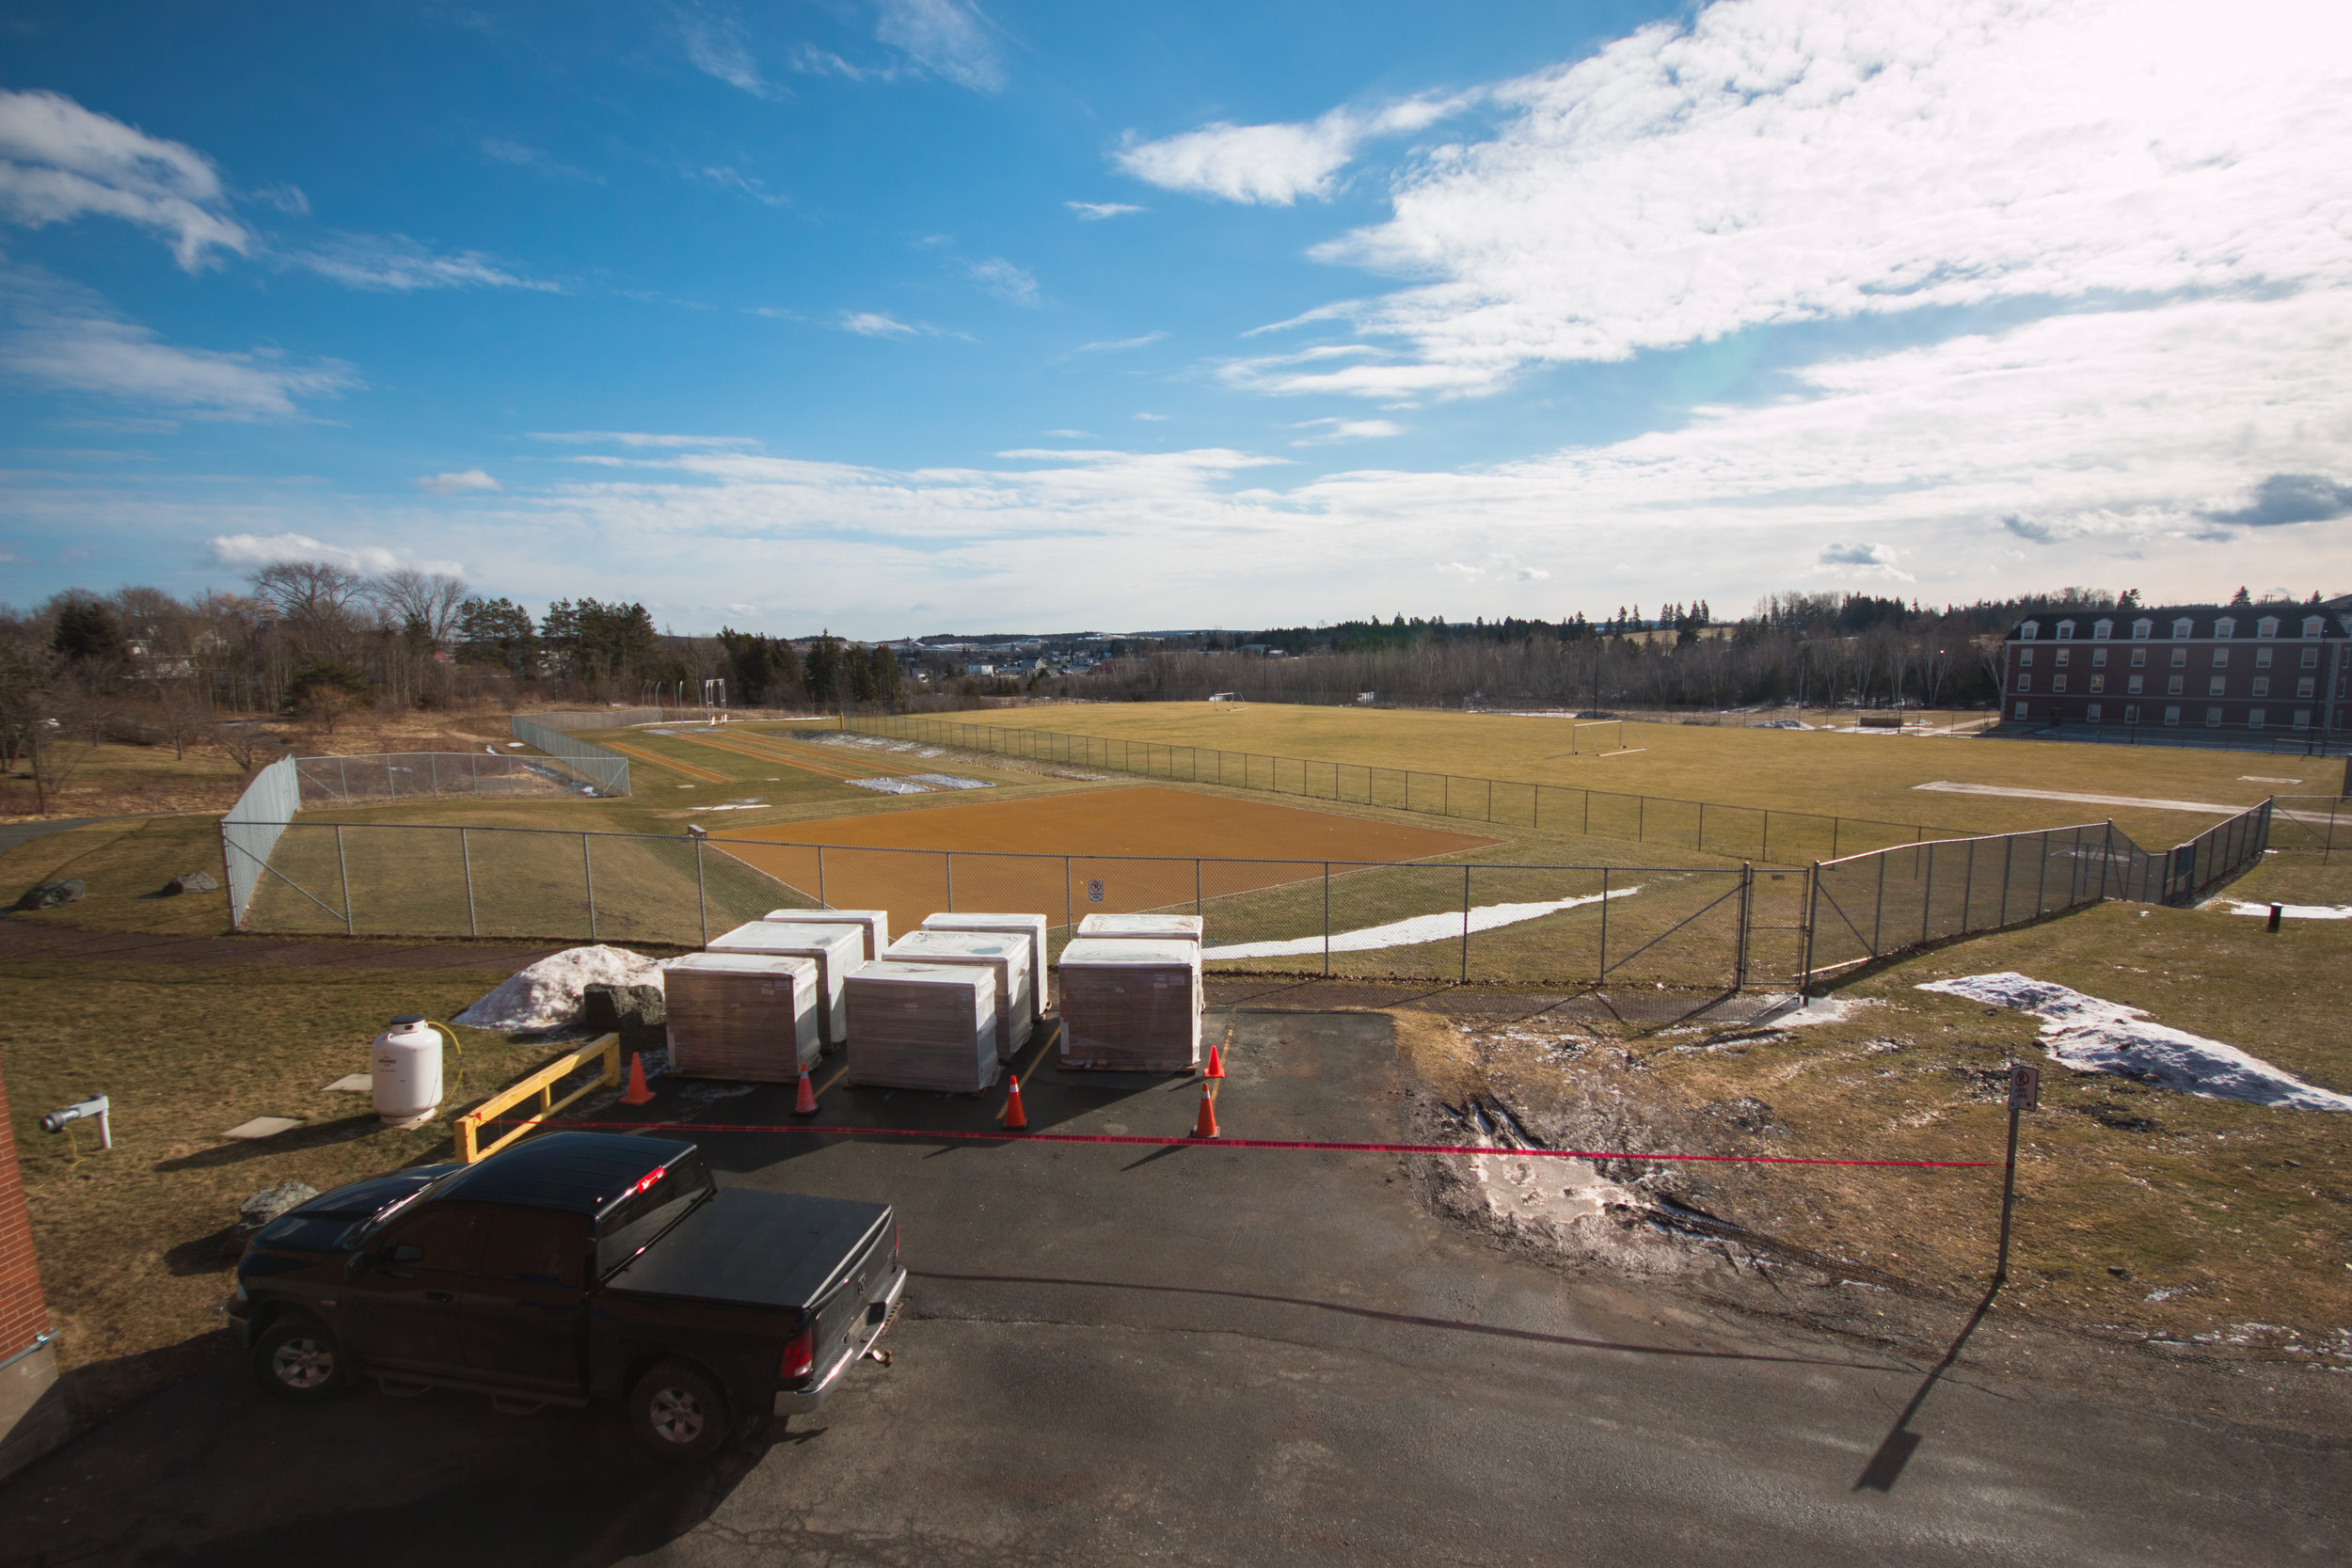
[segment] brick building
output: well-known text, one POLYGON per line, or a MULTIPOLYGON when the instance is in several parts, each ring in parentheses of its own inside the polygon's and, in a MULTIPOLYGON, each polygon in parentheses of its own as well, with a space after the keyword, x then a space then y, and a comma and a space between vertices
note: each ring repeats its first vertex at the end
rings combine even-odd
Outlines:
POLYGON ((56 1349, 41 1293, 25 1193, 15 1150, 4 1084, 0 1084, 0 1477, 5 1477, 56 1446, 67 1433, 69 1422, 57 1384, 56 1349))
POLYGON ((2004 647, 2004 718, 2012 721, 2233 730, 2330 741, 2352 734, 2352 606, 2340 599, 2325 605, 2192 606, 2045 612, 2020 620, 2010 629, 2004 647))

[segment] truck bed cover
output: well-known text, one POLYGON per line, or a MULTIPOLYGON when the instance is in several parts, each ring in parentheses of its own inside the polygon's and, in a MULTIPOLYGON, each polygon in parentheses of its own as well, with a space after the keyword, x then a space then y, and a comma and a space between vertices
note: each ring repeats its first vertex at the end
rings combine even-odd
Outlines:
POLYGON ((888 1205, 724 1186, 605 1281, 606 1290, 640 1295, 723 1302, 755 1307, 809 1308, 866 1254, 868 1239, 889 1218, 888 1205))

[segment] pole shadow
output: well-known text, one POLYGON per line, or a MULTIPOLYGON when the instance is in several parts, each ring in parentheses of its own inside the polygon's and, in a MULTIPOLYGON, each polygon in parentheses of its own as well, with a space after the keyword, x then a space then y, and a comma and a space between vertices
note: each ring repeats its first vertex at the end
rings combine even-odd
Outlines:
POLYGON ((1855 1482, 1852 1490, 1890 1493, 1922 1439, 1908 1428, 1940 1380, 1956 1363, 1970 1338, 1988 1312, 2004 1282, 1996 1278, 1979 1303, 1956 1338, 1919 1386, 1855 1482))

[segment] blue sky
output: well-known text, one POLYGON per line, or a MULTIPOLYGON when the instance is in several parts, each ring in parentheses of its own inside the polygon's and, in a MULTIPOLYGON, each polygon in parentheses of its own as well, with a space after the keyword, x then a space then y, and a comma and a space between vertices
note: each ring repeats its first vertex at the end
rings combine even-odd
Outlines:
POLYGON ((2075 582, 2202 599, 2221 588, 2352 590, 2352 41, 2342 7, 2256 0, 2220 35, 2195 8, 2137 0, 1730 0, 1711 6, 1067 6, 841 0, 821 6, 0 7, 0 598, 25 604, 65 586, 220 587, 285 554, 457 571, 487 594, 640 598, 675 630, 923 631, 1286 624, 1375 613, 1556 615, 1702 597, 1731 612, 1769 591, 1852 589, 1959 599, 2075 582))

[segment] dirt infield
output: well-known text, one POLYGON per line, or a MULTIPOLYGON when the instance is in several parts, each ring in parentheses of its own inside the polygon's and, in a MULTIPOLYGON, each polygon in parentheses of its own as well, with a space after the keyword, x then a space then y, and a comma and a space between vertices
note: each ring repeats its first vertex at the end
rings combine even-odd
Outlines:
POLYGON ((712 836, 712 844, 834 908, 887 908, 896 930, 948 907, 1037 911, 1067 918, 1089 912, 1128 912, 1202 901, 1321 877, 1327 859, 1336 866, 1426 859, 1491 846, 1493 838, 1163 788, 1138 787, 1046 799, 997 801, 732 831, 712 836), (1229 862, 1200 866, 1191 860, 1152 857, 1231 856, 1229 862))

